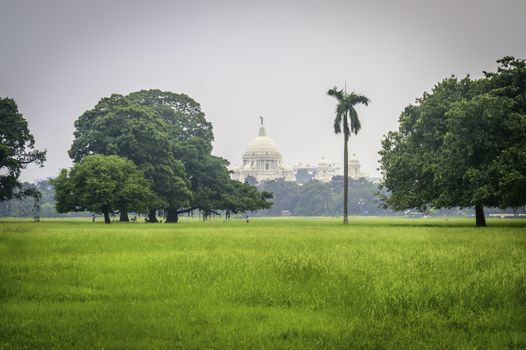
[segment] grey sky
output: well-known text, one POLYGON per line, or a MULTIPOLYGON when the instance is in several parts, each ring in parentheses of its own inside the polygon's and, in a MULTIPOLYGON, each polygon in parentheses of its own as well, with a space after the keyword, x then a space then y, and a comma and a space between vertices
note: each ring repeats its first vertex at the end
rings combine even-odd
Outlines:
POLYGON ((368 107, 359 109, 363 129, 359 135, 351 138, 351 151, 360 157, 365 173, 376 174, 381 135, 396 128, 398 117, 403 108, 440 80, 452 74, 480 76, 482 71, 496 69, 495 60, 506 55, 526 58, 526 0, 466 1, 242 1, 50 1, 0 0, 0 95, 14 98, 26 118, 40 148, 48 148, 48 160, 43 169, 30 168, 23 172, 22 179, 29 180, 56 175, 59 169, 71 165, 67 152, 72 141, 73 123, 85 110, 94 106, 100 98, 115 93, 127 94, 132 91, 154 88, 184 93, 197 100, 213 125, 215 134, 214 153, 238 164, 248 142, 257 134, 259 115, 264 116, 268 135, 276 141, 286 161, 315 163, 323 156, 331 162, 342 162, 342 137, 332 134, 335 100, 325 94, 334 85, 342 87, 346 79, 348 89, 364 94, 373 101, 368 107))

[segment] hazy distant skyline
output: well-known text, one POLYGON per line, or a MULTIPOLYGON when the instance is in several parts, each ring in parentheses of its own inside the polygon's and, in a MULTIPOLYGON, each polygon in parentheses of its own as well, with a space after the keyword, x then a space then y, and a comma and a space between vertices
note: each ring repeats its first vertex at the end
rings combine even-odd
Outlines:
POLYGON ((351 137, 349 152, 358 154, 364 172, 375 175, 382 135, 397 128, 397 121, 402 109, 449 75, 481 77, 483 71, 495 70, 497 59, 507 55, 525 58, 526 0, 484 1, 270 1, 260 2, 238 1, 10 1, 0 0, 0 96, 14 98, 26 119, 40 149, 46 148, 48 161, 42 169, 32 167, 22 172, 22 179, 27 181, 56 175, 60 169, 71 165, 67 152, 73 139, 74 121, 101 98, 115 93, 124 94, 143 89, 158 89, 187 94, 201 104, 207 119, 214 124, 214 153, 238 165, 249 141, 258 134, 259 116, 264 116, 267 133, 276 141, 285 161, 292 163, 316 163, 323 157, 331 162, 342 163, 343 137, 334 135, 332 128, 335 100, 325 93, 335 85, 341 88, 347 81, 347 88, 368 96, 371 100, 369 107, 359 107, 362 129, 359 135, 351 137))

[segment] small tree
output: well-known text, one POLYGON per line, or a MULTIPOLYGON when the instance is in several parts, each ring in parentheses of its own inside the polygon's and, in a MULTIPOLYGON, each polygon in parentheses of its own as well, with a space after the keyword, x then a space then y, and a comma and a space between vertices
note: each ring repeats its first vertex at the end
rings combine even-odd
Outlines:
POLYGON ((127 208, 131 211, 141 212, 146 210, 154 195, 150 188, 151 183, 147 181, 131 160, 117 156, 90 155, 74 165, 70 170, 63 169, 57 178, 51 181, 56 191, 56 210, 61 213, 86 210, 104 214, 105 223, 110 224, 110 213, 121 208, 127 208))
POLYGON ((229 219, 232 212, 235 214, 265 209, 270 209, 273 203, 268 201, 273 197, 272 193, 266 192, 260 192, 252 185, 234 180, 230 180, 227 186, 227 190, 222 199, 222 204, 220 208, 226 210, 226 218, 229 219))

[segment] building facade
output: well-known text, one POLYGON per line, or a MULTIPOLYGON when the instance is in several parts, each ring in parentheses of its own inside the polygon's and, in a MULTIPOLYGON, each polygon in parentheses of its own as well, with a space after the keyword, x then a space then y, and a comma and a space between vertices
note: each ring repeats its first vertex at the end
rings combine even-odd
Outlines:
POLYGON ((239 181, 244 182, 249 175, 254 178, 259 182, 276 179, 283 179, 286 181, 295 181, 294 171, 292 167, 283 160, 278 148, 272 138, 268 137, 265 129, 263 125, 263 118, 261 118, 261 125, 259 129, 258 136, 251 140, 245 152, 242 157, 242 165, 233 168, 232 178, 239 181))

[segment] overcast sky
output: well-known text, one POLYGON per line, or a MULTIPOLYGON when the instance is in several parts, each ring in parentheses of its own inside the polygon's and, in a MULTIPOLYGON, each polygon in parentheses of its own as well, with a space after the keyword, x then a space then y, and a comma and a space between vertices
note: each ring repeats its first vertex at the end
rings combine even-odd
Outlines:
POLYGON ((22 179, 27 181, 56 175, 59 169, 71 165, 67 153, 73 138, 73 123, 84 111, 93 107, 99 99, 114 93, 126 94, 133 91, 154 88, 187 94, 199 102, 209 121, 213 123, 215 136, 214 153, 238 165, 249 141, 257 134, 260 115, 264 117, 267 134, 276 141, 285 160, 290 163, 316 163, 323 157, 332 162, 342 163, 343 137, 335 136, 332 129, 335 101, 325 93, 335 85, 341 88, 347 81, 347 88, 368 96, 372 104, 358 110, 363 130, 350 141, 351 152, 360 158, 365 172, 375 176, 381 139, 387 131, 396 129, 400 112, 437 82, 450 75, 480 77, 482 71, 496 69, 496 60, 504 55, 526 58, 526 0, 364 1, 148 1, 0 0, 0 96, 14 97, 40 147, 47 149, 47 161, 42 169, 32 167, 23 172, 22 179))

